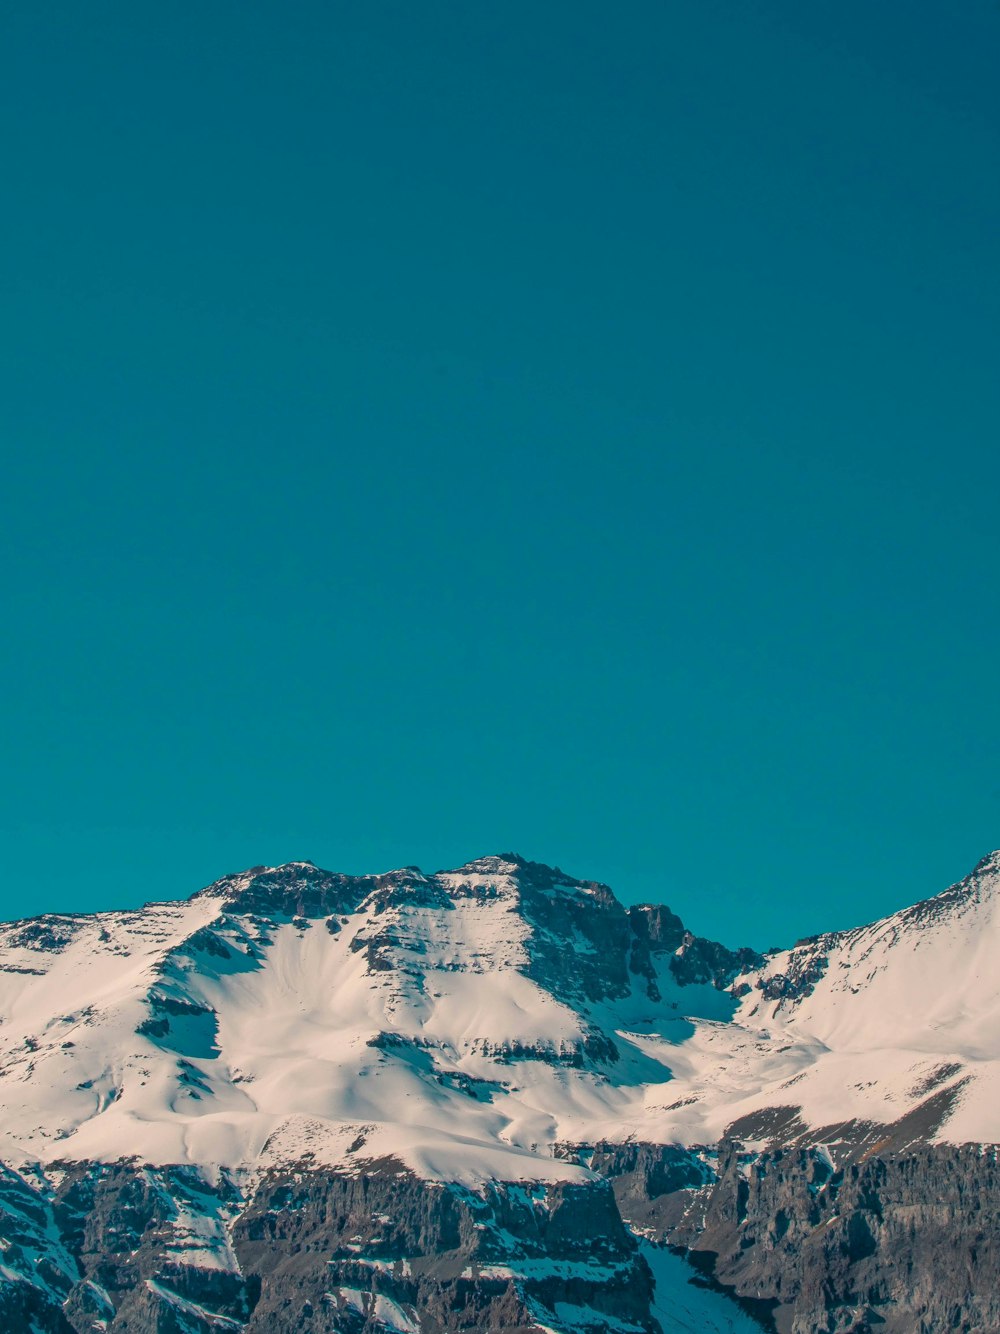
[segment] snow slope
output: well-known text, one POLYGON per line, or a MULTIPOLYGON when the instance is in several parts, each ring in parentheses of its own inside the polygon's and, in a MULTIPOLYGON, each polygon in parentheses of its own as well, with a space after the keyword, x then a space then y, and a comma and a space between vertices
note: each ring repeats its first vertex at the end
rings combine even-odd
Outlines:
POLYGON ((136 1157, 145 1161, 245 1168, 307 1160, 334 1165, 394 1155, 426 1177, 464 1181, 566 1178, 584 1170, 552 1154, 555 1144, 637 1139, 712 1144, 732 1122, 774 1107, 791 1108, 805 1126, 828 1127, 853 1118, 886 1125, 937 1099, 919 1134, 952 1140, 1000 1140, 1000 986, 990 966, 1000 944, 1000 855, 984 859, 969 878, 936 898, 870 926, 801 943, 738 979, 734 994, 690 967, 696 946, 657 943, 637 909, 627 914, 607 888, 504 854, 429 877, 412 867, 380 876, 345 877, 300 862, 230 876, 183 902, 149 905, 138 912, 46 917, 0 926, 0 1159, 13 1163, 136 1157))
POLYGON ((665 1247, 645 1241, 642 1245, 642 1253, 653 1274, 655 1285, 653 1312, 665 1330, 673 1334, 760 1334, 761 1326, 742 1311, 735 1301, 719 1293, 693 1272, 686 1260, 665 1247))
POLYGON ((895 1120, 933 1095, 953 1106, 938 1138, 951 1142, 997 1142, 1000 1133, 1000 852, 985 857, 968 877, 941 894, 859 929, 817 937, 771 958, 755 982, 765 983, 748 994, 736 1021, 788 1044, 803 1068, 790 1101, 802 1104, 806 1121, 817 1125, 860 1116, 882 1121, 895 1120))

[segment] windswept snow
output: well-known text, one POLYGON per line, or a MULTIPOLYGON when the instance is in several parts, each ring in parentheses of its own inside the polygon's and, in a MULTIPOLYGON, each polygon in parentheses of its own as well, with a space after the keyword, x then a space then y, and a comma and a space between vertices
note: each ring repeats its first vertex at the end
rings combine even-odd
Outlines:
POLYGON ((423 1176, 461 1181, 555 1179, 579 1176, 585 1169, 552 1156, 555 1144, 637 1139, 694 1144, 713 1142, 737 1119, 770 1107, 791 1107, 806 1125, 829 1126, 854 1118, 887 1124, 943 1094, 947 1105, 927 1133, 954 1141, 1000 1139, 1000 988, 992 963, 1000 947, 1000 859, 995 854, 946 894, 859 930, 818 938, 776 956, 742 980, 740 1002, 709 983, 680 986, 662 954, 645 971, 628 971, 625 915, 605 889, 509 858, 487 858, 433 877, 410 868, 381 877, 334 877, 303 862, 233 876, 183 902, 151 905, 138 912, 40 918, 0 926, 0 1158, 14 1163, 133 1157, 149 1162, 250 1168, 302 1160, 339 1166, 393 1156, 423 1176), (625 935, 604 940, 604 921, 625 935))

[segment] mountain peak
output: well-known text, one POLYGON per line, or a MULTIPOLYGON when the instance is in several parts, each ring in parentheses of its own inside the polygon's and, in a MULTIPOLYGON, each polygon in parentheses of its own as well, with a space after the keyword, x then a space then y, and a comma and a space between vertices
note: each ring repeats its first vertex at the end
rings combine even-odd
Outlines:
POLYGON ((528 861, 519 854, 512 852, 503 852, 481 856, 469 861, 451 871, 438 873, 461 873, 466 872, 484 874, 511 874, 530 865, 528 861))
POLYGON ((980 860, 973 869, 972 874, 978 876, 985 874, 995 874, 1000 875, 1000 848, 989 853, 980 860))
POLYGON ((344 875, 301 860, 251 868, 222 878, 189 901, 152 904, 137 912, 9 924, 0 933, 0 1101, 8 1155, 118 1157, 123 1150, 158 1161, 297 1161, 307 1151, 334 1163, 348 1160, 362 1125, 369 1153, 392 1152, 431 1175, 452 1158, 457 1136, 483 1176, 518 1170, 519 1155, 541 1172, 538 1144, 609 1134, 711 1144, 735 1118, 793 1102, 808 1126, 909 1114, 942 1069, 953 1080, 972 1072, 947 1133, 972 1140, 995 1139, 1000 1050, 993 1019, 998 1003, 993 961, 1000 936, 999 853, 992 853, 946 895, 867 927, 820 938, 767 958, 694 937, 675 914, 655 904, 625 909, 608 887, 503 851, 430 876, 411 866, 373 875, 344 875))

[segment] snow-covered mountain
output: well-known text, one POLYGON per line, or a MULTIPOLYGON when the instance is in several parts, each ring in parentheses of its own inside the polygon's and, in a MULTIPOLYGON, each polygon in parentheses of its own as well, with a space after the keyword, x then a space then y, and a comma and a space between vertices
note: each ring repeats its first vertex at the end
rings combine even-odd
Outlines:
POLYGON ((864 927, 817 936, 771 957, 764 968, 742 980, 736 989, 747 990, 734 1022, 769 1037, 769 1048, 787 1058, 788 1078, 779 1070, 746 1105, 798 1105, 803 1123, 813 1127, 853 1121, 884 1123, 907 1117, 908 1136, 956 1144, 1000 1142, 1000 851, 983 858, 966 878, 940 894, 864 927))
POLYGON ((341 876, 303 862, 233 874, 186 899, 129 912, 46 916, 0 926, 0 1329, 35 1334, 260 1334, 511 1331, 521 1334, 724 1334, 776 1327, 796 1333, 1000 1328, 999 1260, 986 1240, 1000 1230, 1000 1128, 1000 983, 991 967, 999 944, 1000 854, 985 858, 960 885, 870 926, 817 937, 767 957, 694 937, 666 906, 623 907, 608 888, 505 853, 430 876, 413 867, 368 877, 341 876), (704 1261, 700 1278, 664 1241, 704 1261))
POLYGON ((558 1146, 635 1141, 712 1145, 734 1124, 746 1140, 849 1134, 844 1124, 887 1127, 906 1117, 912 1138, 1000 1141, 1000 982, 992 966, 1000 940, 1000 855, 985 858, 967 879, 935 898, 864 928, 815 938, 767 959, 694 938, 667 908, 644 905, 625 910, 608 888, 506 853, 431 876, 412 868, 353 878, 300 862, 231 875, 184 901, 148 905, 137 912, 41 917, 0 927, 0 1159, 8 1163, 139 1160, 246 1168, 302 1161, 338 1166, 391 1156, 421 1177, 453 1181, 582 1179, 582 1167, 558 1146))

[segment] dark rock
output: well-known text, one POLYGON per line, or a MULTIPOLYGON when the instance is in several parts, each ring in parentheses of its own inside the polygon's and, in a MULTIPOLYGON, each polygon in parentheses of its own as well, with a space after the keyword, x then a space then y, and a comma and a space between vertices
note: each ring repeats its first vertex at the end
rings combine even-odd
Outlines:
POLYGON ((868 1130, 882 1137, 864 1148, 867 1137, 840 1136, 838 1163, 821 1146, 779 1147, 764 1153, 749 1153, 733 1138, 703 1153, 655 1145, 600 1146, 592 1155, 591 1166, 611 1176, 623 1219, 641 1231, 681 1248, 721 1289, 732 1293, 764 1326, 786 1334, 938 1334, 946 1330, 992 1334, 1000 1329, 1000 1163, 996 1147, 924 1145, 894 1151, 908 1133, 902 1122, 868 1130))
POLYGON ((249 1334, 299 1334, 308 1308, 311 1329, 347 1329, 358 1306, 373 1312, 380 1297, 394 1304, 428 1331, 536 1330, 541 1317, 557 1324, 552 1308, 561 1301, 584 1309, 595 1334, 624 1321, 651 1333, 657 1329, 649 1313, 652 1279, 620 1217, 611 1190, 600 1183, 531 1186, 493 1184, 480 1195, 462 1188, 418 1181, 398 1165, 383 1161, 356 1175, 308 1172, 291 1179, 282 1172, 265 1181, 233 1230, 242 1271, 261 1275, 261 1297, 248 1328, 249 1334))

